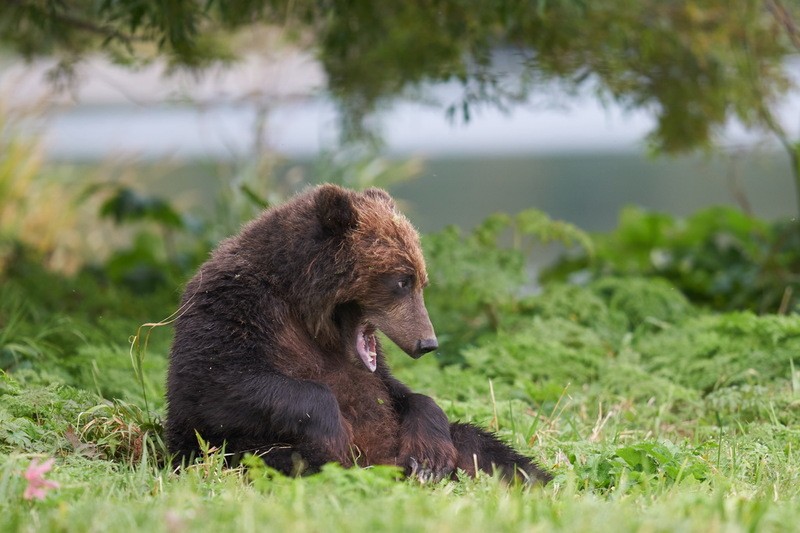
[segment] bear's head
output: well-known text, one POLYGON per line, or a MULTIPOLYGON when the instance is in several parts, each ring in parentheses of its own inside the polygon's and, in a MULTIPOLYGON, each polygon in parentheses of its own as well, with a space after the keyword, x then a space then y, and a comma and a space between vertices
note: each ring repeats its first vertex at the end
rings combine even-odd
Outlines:
POLYGON ((316 213, 325 238, 336 241, 335 254, 343 254, 352 259, 350 263, 352 271, 345 274, 350 281, 339 288, 338 308, 349 316, 342 324, 352 331, 344 336, 355 344, 356 351, 367 368, 372 371, 376 370, 377 362, 375 331, 380 330, 406 353, 415 358, 438 348, 437 340, 423 300, 423 292, 428 280, 418 233, 404 215, 400 213, 391 197, 383 190, 372 188, 359 193, 326 184, 316 190, 316 213))

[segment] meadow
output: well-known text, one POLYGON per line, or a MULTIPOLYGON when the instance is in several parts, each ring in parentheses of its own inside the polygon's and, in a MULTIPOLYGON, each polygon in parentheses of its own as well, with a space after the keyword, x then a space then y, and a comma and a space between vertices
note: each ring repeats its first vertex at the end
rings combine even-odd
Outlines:
MULTIPOLYGON (((685 221, 628 209, 614 233, 593 236, 535 211, 493 216, 469 233, 451 228, 423 237, 431 282, 425 298, 442 346, 438 352, 413 361, 383 339, 394 373, 414 389, 434 397, 451 418, 485 425, 555 474, 547 487, 510 486, 490 475, 429 484, 403 479, 393 467, 343 469, 331 464, 318 475, 296 479, 278 476, 256 461, 235 469, 224 469, 220 451, 208 448, 203 458, 180 473, 166 466, 163 440, 164 380, 171 337, 169 318, 176 311, 181 285, 230 224, 196 224, 168 203, 121 188, 108 191, 90 223, 99 226, 112 220, 128 232, 128 243, 65 270, 54 247, 22 231, 32 211, 10 200, 3 203, 0 291, 0 531, 459 531, 787 531, 800 521, 800 316, 792 276, 797 254, 782 225, 756 220, 731 210, 714 210, 685 221), (570 252, 559 264, 533 279, 527 262, 543 242, 563 242, 570 252), (52 469, 35 470, 52 458, 52 469)), ((6 175, 5 184, 23 182, 19 172, 6 175)), ((64 228, 67 217, 48 222, 64 228)), ((244 218, 228 210, 226 220, 244 218)))

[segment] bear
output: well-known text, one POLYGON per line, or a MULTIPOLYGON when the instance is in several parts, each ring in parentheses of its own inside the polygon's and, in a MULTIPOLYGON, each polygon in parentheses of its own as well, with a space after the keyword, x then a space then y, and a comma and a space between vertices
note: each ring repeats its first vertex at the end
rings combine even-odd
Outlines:
POLYGON ((221 242, 185 287, 170 356, 167 379, 166 444, 176 467, 199 455, 198 435, 211 446, 223 447, 232 462, 248 452, 260 457, 267 465, 287 475, 314 474, 326 463, 337 462, 344 466, 395 465, 422 481, 454 478, 459 469, 474 477, 478 470, 535 483, 548 483, 550 474, 485 430, 468 423, 450 422, 441 408, 428 396, 415 393, 391 374, 376 333, 381 332, 413 359, 438 349, 438 342, 422 296, 428 280, 418 233, 385 190, 372 188, 357 192, 328 184, 307 189, 245 225, 239 234, 221 242))

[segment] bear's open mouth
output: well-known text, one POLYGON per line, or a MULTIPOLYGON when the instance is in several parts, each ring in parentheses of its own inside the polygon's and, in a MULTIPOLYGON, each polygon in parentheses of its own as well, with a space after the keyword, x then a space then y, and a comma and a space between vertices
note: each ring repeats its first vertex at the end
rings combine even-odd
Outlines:
POLYGON ((366 367, 372 372, 376 371, 377 363, 377 349, 374 326, 367 324, 363 324, 358 327, 356 334, 356 349, 359 356, 366 367))

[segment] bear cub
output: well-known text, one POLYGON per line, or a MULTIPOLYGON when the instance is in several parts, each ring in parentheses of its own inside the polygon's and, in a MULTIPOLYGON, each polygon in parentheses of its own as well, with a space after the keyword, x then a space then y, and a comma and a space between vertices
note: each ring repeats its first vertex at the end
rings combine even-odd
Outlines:
POLYGON ((401 466, 409 476, 436 480, 455 475, 458 468, 474 476, 477 468, 491 473, 497 468, 504 477, 546 483, 551 476, 490 433, 470 424, 450 423, 441 408, 428 396, 415 393, 391 375, 375 332, 380 331, 413 359, 439 348, 422 296, 428 279, 417 232, 385 191, 373 188, 359 193, 328 184, 307 190, 246 225, 238 235, 222 242, 185 288, 171 352, 167 382, 167 444, 177 466, 199 454, 197 433, 212 446, 224 447, 234 461, 245 452, 260 456, 266 464, 288 475, 312 473, 331 460, 346 466, 384 464, 401 466))

